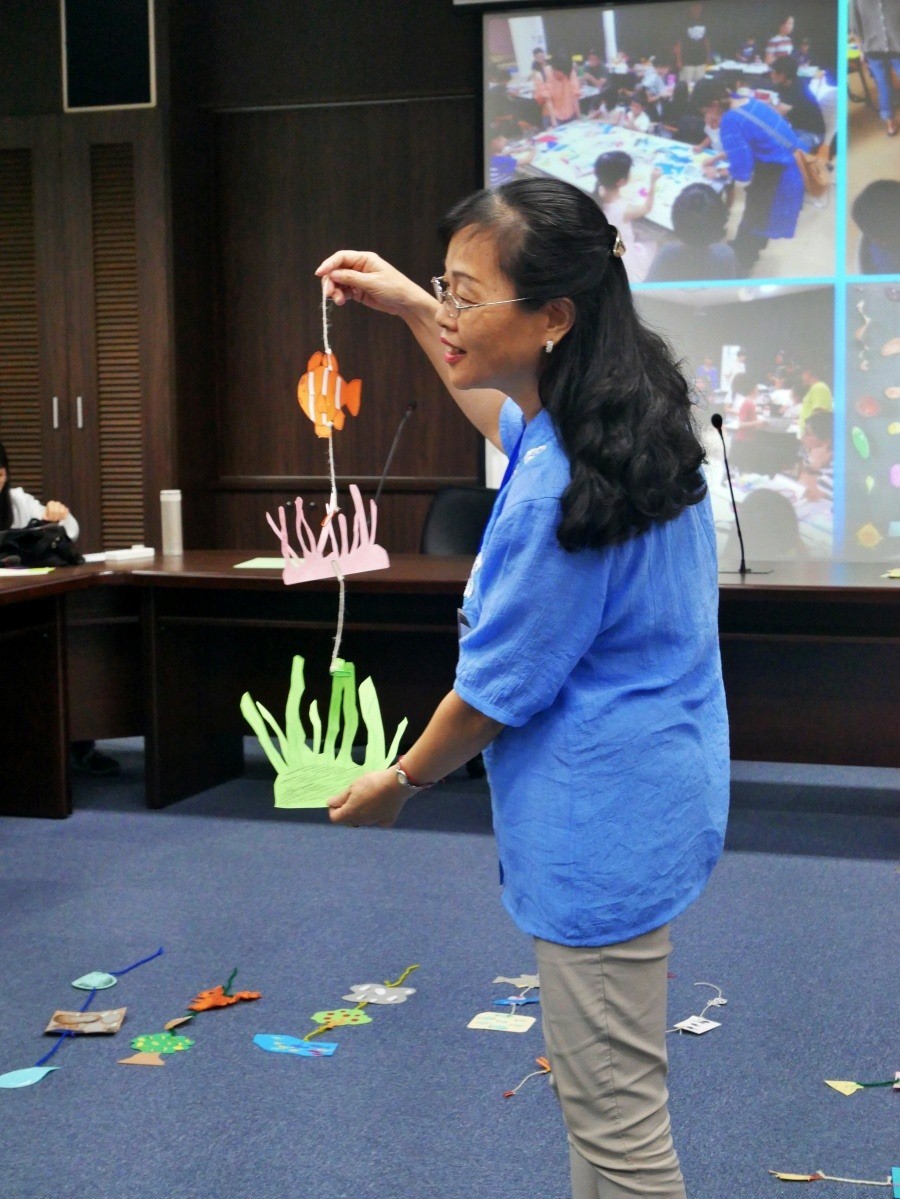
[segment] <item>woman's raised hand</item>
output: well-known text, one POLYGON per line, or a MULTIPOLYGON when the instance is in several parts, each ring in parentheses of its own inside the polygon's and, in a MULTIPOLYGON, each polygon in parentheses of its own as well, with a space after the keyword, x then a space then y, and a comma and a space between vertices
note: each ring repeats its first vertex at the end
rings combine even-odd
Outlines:
POLYGON ((382 312, 399 315, 429 294, 376 254, 366 251, 341 250, 333 254, 318 267, 315 273, 324 280, 325 295, 339 305, 351 299, 382 312))

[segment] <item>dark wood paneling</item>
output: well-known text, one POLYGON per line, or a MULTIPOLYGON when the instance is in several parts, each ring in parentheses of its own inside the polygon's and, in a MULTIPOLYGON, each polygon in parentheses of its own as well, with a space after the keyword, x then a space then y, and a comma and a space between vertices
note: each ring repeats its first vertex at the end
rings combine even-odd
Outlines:
MULTIPOLYGON (((374 96, 422 96, 479 91, 481 69, 481 13, 454 9, 451 0, 420 0, 415 4, 384 0, 329 0, 328 4, 297 0, 217 0, 210 4, 212 47, 208 102, 217 105, 279 104, 301 101, 328 102, 374 96)), ((433 145, 432 155, 436 160, 441 154, 440 142, 433 145)))
POLYGON ((0 654, 2 658, 5 684, 0 690, 0 761, 3 767, 0 782, 0 815, 64 818, 71 810, 69 783, 65 667, 65 632, 62 616, 62 598, 48 596, 4 608, 0 625, 0 654))
POLYGON ((144 730, 142 683, 143 673, 141 657, 140 594, 132 589, 118 587, 76 592, 66 597, 67 661, 69 732, 72 741, 140 735, 144 730))
POLYGON ((0 115, 30 115, 61 112, 62 103, 59 0, 0 0, 0 115))
MULTIPOLYGON (((342 245, 374 248, 411 277, 425 281, 442 265, 442 252, 434 227, 449 205, 477 185, 477 162, 471 152, 474 100, 445 101, 219 116, 218 127, 218 469, 236 491, 242 476, 250 488, 256 476, 327 475, 327 449, 297 405, 296 388, 310 354, 322 346, 320 289, 313 270, 326 255, 342 245)), ((447 396, 403 322, 353 305, 332 313, 330 339, 344 377, 363 379, 362 411, 335 438, 337 473, 352 478, 380 476, 396 427, 411 399, 419 403, 407 426, 390 470, 395 476, 453 477, 478 482, 481 469, 481 441, 447 396)), ((231 526, 229 505, 220 503, 219 545, 247 544, 245 531, 231 526)), ((420 502, 412 515, 397 518, 409 531, 425 512, 420 502)), ((414 548, 418 533, 405 536, 402 548, 414 548)))

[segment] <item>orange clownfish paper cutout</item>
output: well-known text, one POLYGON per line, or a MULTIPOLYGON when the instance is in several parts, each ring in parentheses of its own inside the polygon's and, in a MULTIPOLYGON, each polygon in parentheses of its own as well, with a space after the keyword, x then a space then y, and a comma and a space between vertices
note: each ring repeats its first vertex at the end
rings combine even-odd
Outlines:
POLYGON ((187 1006, 190 1011, 198 1012, 230 1006, 241 1001, 255 1000, 261 998, 261 993, 250 991, 242 991, 234 994, 226 995, 222 985, 200 991, 194 1000, 187 1006))
POLYGON ((340 377, 337 357, 333 353, 317 351, 309 360, 307 371, 302 377, 298 385, 298 401, 303 411, 313 423, 317 437, 331 438, 333 428, 339 431, 344 427, 346 411, 355 416, 359 414, 361 397, 361 380, 357 379, 347 382, 340 377))

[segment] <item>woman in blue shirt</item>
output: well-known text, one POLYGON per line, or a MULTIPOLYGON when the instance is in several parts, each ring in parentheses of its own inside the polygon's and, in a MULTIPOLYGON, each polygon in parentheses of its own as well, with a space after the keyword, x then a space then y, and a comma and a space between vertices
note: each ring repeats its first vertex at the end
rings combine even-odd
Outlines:
POLYGON ((744 101, 734 101, 726 83, 716 79, 704 79, 698 83, 692 95, 692 103, 701 110, 708 127, 719 129, 730 172, 734 180, 741 184, 747 184, 743 216, 732 244, 740 275, 749 275, 769 240, 794 237, 804 198, 804 180, 794 156, 801 144, 790 124, 769 104, 754 98, 744 101))
POLYGON ((466 591, 464 631, 454 687, 397 768, 367 775, 331 802, 331 819, 338 823, 391 825, 410 794, 485 750, 506 906, 519 927, 534 937, 540 975, 544 1035, 569 1134, 573 1195, 578 1199, 683 1199, 685 1191, 668 1119, 665 1050, 668 923, 700 893, 722 849, 728 795, 728 743, 717 636, 717 570, 714 531, 687 386, 664 342, 640 323, 633 306, 616 231, 588 196, 557 179, 528 179, 476 194, 456 207, 444 221, 445 275, 434 281, 434 298, 371 252, 339 251, 318 268, 328 294, 339 304, 351 299, 404 318, 461 409, 483 434, 510 456, 510 463, 466 591))

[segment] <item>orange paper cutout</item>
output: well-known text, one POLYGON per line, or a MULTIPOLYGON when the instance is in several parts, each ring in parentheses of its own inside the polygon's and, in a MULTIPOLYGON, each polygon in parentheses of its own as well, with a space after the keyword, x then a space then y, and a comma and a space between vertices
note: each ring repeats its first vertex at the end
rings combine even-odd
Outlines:
POLYGON ((220 985, 213 988, 200 991, 194 1000, 187 1006, 189 1010, 198 1012, 230 1006, 242 1000, 255 1000, 261 998, 261 993, 248 991, 243 991, 230 995, 225 995, 224 986, 220 985))
POLYGON ((313 423, 316 435, 321 438, 331 438, 333 428, 339 431, 344 427, 346 410, 355 416, 359 414, 361 398, 361 380, 344 381, 340 376, 337 358, 333 353, 317 351, 309 360, 307 371, 300 380, 298 386, 298 401, 303 411, 313 423))

